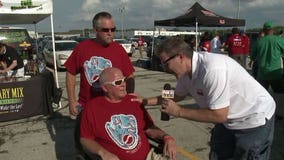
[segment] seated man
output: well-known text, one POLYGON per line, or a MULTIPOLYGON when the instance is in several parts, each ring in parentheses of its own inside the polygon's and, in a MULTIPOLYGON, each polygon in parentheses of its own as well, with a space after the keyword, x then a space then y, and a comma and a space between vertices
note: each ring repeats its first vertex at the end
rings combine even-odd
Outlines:
POLYGON ((0 67, 1 65, 0 73, 5 74, 10 77, 23 77, 24 75, 24 68, 23 59, 22 59, 14 48, 6 45, 0 42, 0 67))
POLYGON ((82 114, 81 127, 81 138, 80 140, 84 148, 90 152, 99 155, 104 160, 146 160, 146 158, 150 160, 154 159, 161 160, 168 158, 175 160, 176 156, 176 144, 174 139, 163 131, 154 125, 152 119, 141 103, 130 101, 134 96, 127 94, 126 87, 125 78, 120 70, 116 68, 106 68, 100 75, 100 84, 105 96, 95 98, 87 102, 82 114), (150 149, 150 145, 147 137, 164 141, 164 157, 155 153, 150 149), (158 156, 160 158, 150 158, 158 156))

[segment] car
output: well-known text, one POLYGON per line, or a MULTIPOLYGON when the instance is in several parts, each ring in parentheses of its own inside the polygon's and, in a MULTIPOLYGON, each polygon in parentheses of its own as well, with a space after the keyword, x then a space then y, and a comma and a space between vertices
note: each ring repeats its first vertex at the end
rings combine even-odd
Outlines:
POLYGON ((35 54, 35 50, 36 50, 33 42, 32 39, 28 33, 27 29, 22 27, 0 27, 0 42, 1 42, 16 49, 21 57, 24 59, 32 59, 36 53, 35 54))
MULTIPOLYGON (((74 40, 55 40, 55 51, 57 68, 60 69, 65 69, 65 68, 64 64, 71 54, 74 48, 77 46, 78 42, 74 40)), ((42 56, 47 65, 54 65, 53 57, 53 45, 51 40, 47 42, 47 43, 44 47, 42 52, 42 56)))
POLYGON ((134 48, 131 43, 132 42, 130 42, 125 39, 114 39, 114 41, 118 43, 124 48, 130 58, 133 54, 135 49, 134 48))
POLYGON ((92 39, 88 37, 75 37, 74 40, 80 43, 81 42, 88 39, 92 39))

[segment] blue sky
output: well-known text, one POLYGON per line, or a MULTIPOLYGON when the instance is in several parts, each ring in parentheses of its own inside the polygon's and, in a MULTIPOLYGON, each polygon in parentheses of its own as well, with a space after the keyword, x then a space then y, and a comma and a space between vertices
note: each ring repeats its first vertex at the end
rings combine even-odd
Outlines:
MULTIPOLYGON (((124 24, 125 28, 138 28, 142 29, 149 28, 153 28, 153 21, 157 20, 173 18, 182 14, 191 6, 196 2, 198 2, 204 7, 220 15, 233 18, 237 18, 238 8, 238 2, 240 1, 240 7, 239 18, 246 20, 247 28, 261 27, 264 22, 269 20, 274 22, 275 25, 280 25, 284 26, 284 22, 283 18, 284 12, 284 0, 208 0, 131 0, 59 0, 53 0, 54 12, 54 25, 55 31, 67 31, 73 29, 91 28, 91 21, 95 13, 102 11, 107 11, 113 14, 118 30, 122 25, 122 19, 124 19, 124 24), (119 10, 124 7, 123 15, 119 10)), ((50 19, 48 18, 38 23, 38 31, 50 31, 50 19)))

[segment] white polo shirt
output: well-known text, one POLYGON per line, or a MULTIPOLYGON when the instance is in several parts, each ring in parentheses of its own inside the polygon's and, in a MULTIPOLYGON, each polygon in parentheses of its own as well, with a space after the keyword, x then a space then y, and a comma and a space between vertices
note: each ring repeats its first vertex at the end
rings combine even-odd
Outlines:
POLYGON ((185 75, 179 79, 175 91, 175 95, 184 96, 189 93, 196 101, 201 108, 220 109, 229 106, 228 119, 224 124, 228 129, 244 129, 257 127, 265 124, 265 120, 271 118, 275 111, 275 102, 269 93, 241 66, 237 62, 226 55, 214 54, 206 52, 194 52, 192 59, 192 79, 187 75, 185 75))

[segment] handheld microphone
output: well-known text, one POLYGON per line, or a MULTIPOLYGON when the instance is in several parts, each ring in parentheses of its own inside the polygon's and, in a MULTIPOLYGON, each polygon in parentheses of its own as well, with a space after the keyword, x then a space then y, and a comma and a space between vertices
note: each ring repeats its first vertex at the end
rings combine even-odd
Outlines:
MULTIPOLYGON (((174 97, 174 90, 172 90, 171 85, 168 83, 167 82, 164 86, 164 87, 162 91, 162 98, 165 99, 173 99, 174 97)), ((167 113, 163 112, 161 112, 161 120, 164 121, 169 121, 170 117, 167 113)))

